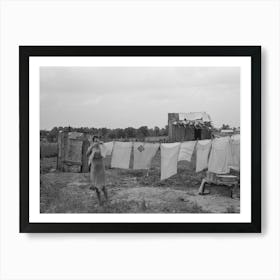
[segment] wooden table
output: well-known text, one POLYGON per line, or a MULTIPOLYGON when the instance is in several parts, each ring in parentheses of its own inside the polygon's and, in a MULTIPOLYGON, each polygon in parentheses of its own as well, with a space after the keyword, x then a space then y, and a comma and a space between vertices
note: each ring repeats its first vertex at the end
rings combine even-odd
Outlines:
POLYGON ((233 190, 239 185, 239 181, 237 176, 226 174, 217 174, 209 172, 206 173, 206 178, 203 179, 199 188, 199 192, 198 190, 199 195, 203 195, 204 193, 205 188, 205 184, 216 185, 228 186, 230 189, 230 195, 231 199, 233 195, 233 190))

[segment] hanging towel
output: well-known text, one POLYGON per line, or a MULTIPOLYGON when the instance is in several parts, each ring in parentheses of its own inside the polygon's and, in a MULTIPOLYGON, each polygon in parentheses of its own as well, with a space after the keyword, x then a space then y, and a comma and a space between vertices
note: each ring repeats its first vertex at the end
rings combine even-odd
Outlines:
POLYGON ((112 154, 111 167, 114 168, 121 168, 128 169, 129 167, 130 158, 132 145, 132 142, 115 142, 112 154))
POLYGON ((240 134, 236 134, 238 135, 232 135, 230 140, 231 156, 230 168, 234 169, 235 170, 240 170, 240 134))
POLYGON ((208 159, 211 146, 211 140, 200 140, 199 142, 198 140, 196 151, 196 172, 199 172, 207 168, 208 164, 208 159))
POLYGON ((106 142, 105 144, 104 142, 104 146, 106 149, 106 156, 111 156, 113 148, 113 143, 115 142, 106 142))
POLYGON ((185 160, 190 162, 191 160, 194 149, 196 142, 197 141, 189 141, 181 143, 178 159, 178 161, 181 161, 185 160))
POLYGON ((212 147, 209 159, 208 166, 208 171, 211 172, 218 174, 224 174, 229 173, 230 170, 229 165, 231 161, 231 155, 230 138, 228 137, 223 137, 221 138, 217 138, 212 141, 212 147))
POLYGON ((179 151, 180 147, 180 143, 167 143, 165 144, 161 144, 160 149, 161 147, 161 180, 168 178, 177 173, 177 166, 179 151))
POLYGON ((146 169, 150 168, 151 164, 151 162, 157 151, 159 147, 159 144, 146 143, 140 142, 135 142, 134 145, 134 158, 133 169, 146 169))

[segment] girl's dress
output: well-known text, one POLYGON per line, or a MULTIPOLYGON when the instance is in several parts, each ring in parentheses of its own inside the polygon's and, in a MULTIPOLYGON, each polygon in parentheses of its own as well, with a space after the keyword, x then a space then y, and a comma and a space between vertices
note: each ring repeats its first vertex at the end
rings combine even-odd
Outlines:
POLYGON ((100 144, 96 143, 95 143, 89 147, 88 151, 89 153, 91 149, 91 153, 89 157, 90 165, 90 176, 91 184, 95 187, 99 189, 100 189, 105 186, 105 170, 102 153, 101 154, 101 149, 100 144))

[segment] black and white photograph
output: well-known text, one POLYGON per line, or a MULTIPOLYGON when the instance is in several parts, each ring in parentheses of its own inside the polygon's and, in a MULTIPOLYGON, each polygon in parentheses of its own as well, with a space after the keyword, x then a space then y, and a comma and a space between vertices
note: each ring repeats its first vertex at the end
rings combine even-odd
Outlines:
POLYGON ((240 213, 240 208, 240 129, 240 67, 72 67, 40 67, 40 213, 240 213))

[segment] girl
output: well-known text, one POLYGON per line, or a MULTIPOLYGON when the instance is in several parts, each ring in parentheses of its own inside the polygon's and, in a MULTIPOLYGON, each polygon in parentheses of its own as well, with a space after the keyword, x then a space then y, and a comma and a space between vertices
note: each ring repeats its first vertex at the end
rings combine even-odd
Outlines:
POLYGON ((89 158, 90 174, 90 185, 91 183, 90 189, 95 190, 98 198, 99 205, 102 205, 101 196, 102 191, 107 202, 108 196, 107 191, 105 185, 105 169, 103 160, 104 154, 103 152, 104 150, 103 144, 99 141, 98 136, 93 136, 92 141, 93 139, 93 144, 88 148, 87 153, 86 153, 89 158))

